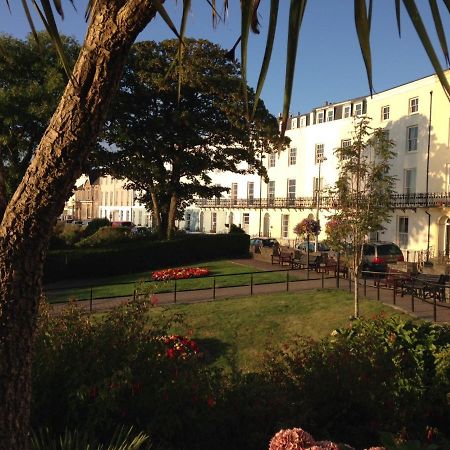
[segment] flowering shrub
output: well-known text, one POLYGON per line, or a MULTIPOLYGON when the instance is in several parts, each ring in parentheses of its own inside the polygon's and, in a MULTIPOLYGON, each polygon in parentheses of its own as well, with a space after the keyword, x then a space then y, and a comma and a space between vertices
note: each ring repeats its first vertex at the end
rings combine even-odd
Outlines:
MULTIPOLYGON (((329 441, 315 441, 313 437, 308 433, 300 428, 280 430, 271 440, 269 446, 269 450, 355 450, 350 446, 346 444, 339 444, 329 441)), ((387 450, 383 447, 372 447, 367 450, 387 450)))
POLYGON ((306 218, 296 225, 293 230, 295 234, 299 236, 312 235, 317 235, 320 233, 321 229, 319 222, 313 219, 308 219, 306 218))
POLYGON ((210 272, 207 268, 190 267, 188 268, 167 269, 156 271, 152 273, 152 280, 159 281, 165 281, 179 279, 197 278, 200 277, 208 276, 210 272))
POLYGON ((177 358, 182 359, 186 359, 195 355, 199 356, 200 352, 199 348, 195 341, 179 335, 172 335, 168 336, 163 336, 159 338, 164 344, 166 346, 166 350, 165 354, 169 359, 173 359, 177 358))

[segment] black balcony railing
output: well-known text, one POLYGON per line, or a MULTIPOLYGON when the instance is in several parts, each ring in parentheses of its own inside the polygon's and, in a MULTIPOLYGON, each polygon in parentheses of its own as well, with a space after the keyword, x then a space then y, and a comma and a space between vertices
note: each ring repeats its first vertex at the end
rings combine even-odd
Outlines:
MULTIPOLYGON (((253 209, 313 209, 317 208, 317 197, 270 197, 268 198, 255 198, 251 199, 233 198, 227 198, 199 199, 195 200, 195 204, 202 208, 223 208, 230 209, 234 208, 253 209)), ((395 194, 392 198, 392 209, 405 209, 450 206, 450 193, 429 193, 395 194)), ((333 209, 338 207, 338 202, 334 197, 326 196, 321 196, 320 201, 320 209, 333 209)))

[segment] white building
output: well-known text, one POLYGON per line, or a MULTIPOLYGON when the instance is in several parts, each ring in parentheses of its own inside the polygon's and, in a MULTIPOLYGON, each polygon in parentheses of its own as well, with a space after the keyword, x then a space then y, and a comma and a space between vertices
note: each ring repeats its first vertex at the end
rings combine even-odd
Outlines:
MULTIPOLYGON (((289 118, 287 135, 291 140, 290 148, 273 155, 265 155, 264 163, 267 168, 270 182, 266 183, 256 175, 241 175, 229 173, 213 173, 213 182, 230 188, 230 193, 218 199, 200 199, 185 211, 185 228, 192 231, 226 233, 231 223, 239 225, 251 235, 273 236, 288 245, 297 240, 292 228, 305 217, 317 215, 315 197, 326 187, 335 183, 337 175, 337 161, 334 153, 335 149, 350 143, 355 116, 366 115, 372 119, 371 126, 384 128, 394 142, 397 155, 392 164, 391 173, 397 177, 397 183, 391 223, 384 224, 385 229, 370 238, 396 242, 402 249, 412 251, 429 250, 432 256, 449 255, 450 239, 450 155, 449 147, 450 129, 450 104, 436 75, 432 75, 370 96, 322 106, 306 114, 295 115, 289 118)), ((330 212, 327 208, 327 201, 322 201, 319 213, 321 224, 325 223, 330 212)), ((319 239, 326 238, 323 232, 319 239)), ((450 80, 450 70, 446 76, 450 80)))

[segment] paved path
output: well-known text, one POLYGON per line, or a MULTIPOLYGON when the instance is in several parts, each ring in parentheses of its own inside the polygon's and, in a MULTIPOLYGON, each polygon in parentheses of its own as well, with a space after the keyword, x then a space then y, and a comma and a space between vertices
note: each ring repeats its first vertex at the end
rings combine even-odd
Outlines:
MULTIPOLYGON (((289 270, 289 278, 299 277, 301 280, 295 281, 247 286, 217 288, 214 293, 212 288, 208 289, 192 291, 183 291, 175 293, 157 293, 158 306, 177 303, 192 303, 210 301, 229 298, 289 291, 294 292, 323 288, 337 289, 337 279, 326 274, 318 274, 312 271, 308 273, 304 270, 289 270)), ((368 279, 366 287, 361 286, 360 294, 370 299, 377 300, 394 307, 415 317, 433 321, 435 317, 437 323, 450 323, 450 302, 440 307, 438 301, 436 307, 431 303, 425 302, 417 298, 413 300, 410 296, 401 297, 398 293, 395 297, 392 289, 377 288, 372 285, 373 281, 368 279)), ((133 297, 121 297, 114 299, 95 299, 92 303, 92 311, 103 311, 117 305, 121 302, 128 301, 133 297)), ((282 268, 263 261, 251 259, 232 260, 234 263, 254 267, 262 271, 277 270, 282 268)), ((348 280, 340 278, 339 283, 339 289, 353 290, 348 280)), ((79 301, 80 305, 90 309, 90 301, 79 301)), ((59 304, 56 308, 63 307, 59 304)))

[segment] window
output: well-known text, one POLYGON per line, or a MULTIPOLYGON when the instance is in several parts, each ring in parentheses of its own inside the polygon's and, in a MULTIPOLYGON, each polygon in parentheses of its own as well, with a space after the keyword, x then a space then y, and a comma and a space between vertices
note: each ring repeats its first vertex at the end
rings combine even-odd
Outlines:
POLYGON ((316 123, 323 123, 324 121, 324 111, 317 111, 316 116, 316 123))
POLYGON ((289 166, 294 165, 296 164, 297 150, 296 148, 290 148, 289 151, 289 157, 288 164, 289 166))
POLYGON ((346 148, 351 146, 352 145, 351 140, 352 139, 344 139, 346 140, 341 140, 341 148, 346 148))
POLYGON ((398 220, 398 238, 399 246, 402 247, 407 248, 408 246, 409 220, 408 217, 399 217, 398 220))
POLYGON ((287 197, 291 200, 295 199, 296 189, 296 180, 294 179, 288 179, 287 184, 287 197))
POLYGON ((286 238, 287 240, 289 233, 289 215, 282 215, 281 232, 282 238, 286 238))
POLYGON ((407 150, 408 152, 417 151, 418 133, 418 127, 416 124, 415 126, 411 126, 407 128, 407 150))
POLYGON ((275 181, 269 181, 268 185, 268 189, 267 193, 268 201, 269 205, 273 205, 275 197, 275 181))
POLYGON ((317 164, 323 160, 324 156, 324 144, 316 144, 315 147, 315 164, 317 164))
POLYGON ((249 225, 249 220, 250 222, 249 218, 250 214, 248 213, 243 213, 243 225, 248 227, 249 225))
POLYGON ((450 163, 447 163, 446 166, 446 188, 445 192, 449 193, 450 191, 450 163))
POLYGON ((254 182, 248 182, 247 185, 247 198, 250 204, 252 204, 254 199, 254 182))
POLYGON ((232 183, 231 186, 231 203, 232 205, 236 205, 237 203, 238 183, 232 183))
POLYGON ((302 127, 306 126, 306 117, 304 116, 300 118, 300 127, 302 127))
POLYGON ((390 131, 387 129, 383 130, 382 129, 383 138, 384 140, 389 141, 390 139, 390 131))
POLYGON ((409 169, 405 169, 404 172, 404 194, 408 196, 415 193, 416 189, 416 168, 413 168, 409 169))
POLYGON ((361 116, 362 114, 362 110, 363 104, 361 103, 358 103, 354 104, 354 116, 361 116))
POLYGON ((297 118, 293 118, 291 121, 291 129, 297 128, 297 118))
POLYGON ((190 230, 191 220, 191 215, 190 213, 186 213, 185 224, 185 228, 186 230, 190 230))
POLYGON ((390 107, 388 104, 387 106, 383 106, 381 109, 381 120, 388 120, 390 117, 390 107))
POLYGON ((211 215, 211 231, 212 233, 216 233, 217 229, 217 214, 216 212, 212 212, 211 215))
POLYGON ((327 122, 329 121, 333 121, 334 119, 334 110, 332 109, 328 110, 327 111, 327 122))
POLYGON ((418 109, 419 101, 418 97, 413 98, 409 99, 409 114, 411 114, 418 113, 418 109))
POLYGON ((275 167, 276 161, 276 155, 274 154, 270 154, 269 157, 269 168, 274 167, 275 167))
POLYGON ((350 117, 351 115, 351 107, 350 105, 346 105, 345 107, 344 105, 343 112, 343 117, 346 118, 350 117))

